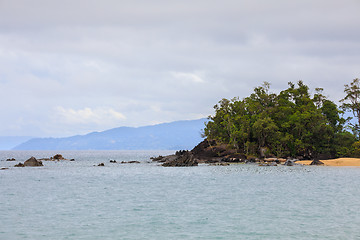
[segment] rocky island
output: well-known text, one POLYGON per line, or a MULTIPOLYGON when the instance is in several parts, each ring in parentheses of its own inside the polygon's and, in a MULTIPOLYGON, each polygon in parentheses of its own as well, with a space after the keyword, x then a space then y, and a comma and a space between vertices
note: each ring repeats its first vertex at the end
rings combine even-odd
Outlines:
POLYGON ((170 156, 153 158, 153 161, 161 162, 163 166, 195 166, 201 163, 217 164, 238 163, 257 163, 261 166, 273 166, 280 164, 291 166, 301 161, 306 160, 311 162, 302 162, 303 164, 318 165, 324 165, 323 160, 351 157, 360 157, 360 101, 359 97, 360 89, 360 80, 355 78, 350 85, 345 85, 346 96, 340 101, 344 103, 340 107, 322 94, 323 88, 316 88, 313 95, 302 81, 298 81, 297 85, 291 82, 288 83, 289 87, 277 94, 270 92, 270 84, 266 82, 261 86, 255 88, 253 93, 244 99, 234 98, 230 100, 224 99, 214 106, 215 114, 209 117, 209 121, 205 125, 203 133, 205 140, 189 151, 179 151, 170 156), (352 111, 358 123, 353 123, 343 117, 343 110, 352 111))

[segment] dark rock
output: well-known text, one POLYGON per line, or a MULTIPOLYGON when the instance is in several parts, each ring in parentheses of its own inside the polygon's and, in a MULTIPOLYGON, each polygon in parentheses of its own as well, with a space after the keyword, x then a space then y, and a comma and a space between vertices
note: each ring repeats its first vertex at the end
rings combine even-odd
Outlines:
POLYGON ((37 160, 46 161, 57 161, 64 160, 75 161, 75 159, 68 159, 64 158, 61 154, 57 154, 52 157, 48 158, 42 158, 37 160))
POLYGON ((277 166, 277 163, 275 162, 269 162, 265 163, 260 163, 259 166, 277 166))
POLYGON ((164 157, 160 155, 161 156, 155 157, 153 157, 149 158, 153 161, 160 162, 164 162, 167 160, 163 159, 166 157, 164 157))
POLYGON ((170 165, 170 162, 179 161, 179 166, 184 159, 190 159, 189 155, 198 163, 206 163, 229 162, 244 162, 246 158, 245 154, 237 153, 237 150, 226 144, 219 144, 213 140, 209 140, 205 139, 190 151, 184 150, 177 151, 174 155, 153 157, 150 160, 163 163, 167 163, 164 165, 166 166, 170 165))
POLYGON ((294 166, 295 164, 294 160, 290 159, 287 159, 285 163, 283 164, 286 166, 294 166))
POLYGON ((217 144, 217 142, 213 140, 209 140, 205 139, 191 150, 191 154, 197 159, 201 162, 203 162, 216 158, 222 158, 231 156, 234 154, 236 154, 236 150, 228 148, 228 145, 224 144, 217 144))
POLYGON ((245 160, 245 163, 255 163, 259 161, 259 159, 251 157, 251 158, 245 160))
POLYGON ((65 159, 61 154, 57 154, 52 157, 52 158, 56 160, 64 160, 65 159))
POLYGON ((23 163, 19 162, 21 163, 19 163, 13 166, 16 167, 25 167, 23 163))
POLYGON ((31 167, 39 166, 43 166, 42 161, 37 160, 35 157, 32 157, 30 158, 24 162, 24 166, 33 166, 31 167))
POLYGON ((14 158, 8 158, 10 159, 6 159, 6 161, 16 161, 16 159, 14 158))
POLYGON ((230 164, 226 162, 218 162, 220 163, 216 163, 215 165, 220 166, 229 166, 230 164))
POLYGON ((3 167, 1 168, 0 169, 1 170, 6 170, 10 168, 3 167))
POLYGON ((218 162, 214 163, 210 163, 209 166, 228 166, 231 164, 224 162, 218 162))
POLYGON ((162 164, 162 166, 167 167, 181 167, 194 166, 198 166, 198 162, 194 157, 194 156, 191 152, 187 151, 186 151, 179 155, 172 155, 173 157, 168 158, 166 162, 162 164))
POLYGON ((181 151, 176 151, 175 155, 178 156, 180 156, 189 151, 183 150, 179 150, 181 151))
POLYGON ((237 163, 243 161, 241 159, 232 157, 225 157, 227 158, 222 158, 221 160, 222 162, 233 163, 237 163))
POLYGON ((209 158, 211 159, 204 160, 204 163, 212 164, 221 162, 222 158, 209 158))
POLYGON ((98 166, 105 166, 105 164, 103 163, 99 163, 98 166))
POLYGON ((122 161, 121 164, 124 164, 131 163, 129 164, 134 163, 141 163, 138 161, 131 161, 125 162, 127 161, 122 161))
POLYGON ((324 163, 317 159, 313 160, 310 164, 311 165, 324 165, 324 163))
POLYGON ((117 163, 117 161, 115 160, 110 160, 110 163, 117 163))
POLYGON ((70 159, 70 161, 75 161, 75 159, 70 159))

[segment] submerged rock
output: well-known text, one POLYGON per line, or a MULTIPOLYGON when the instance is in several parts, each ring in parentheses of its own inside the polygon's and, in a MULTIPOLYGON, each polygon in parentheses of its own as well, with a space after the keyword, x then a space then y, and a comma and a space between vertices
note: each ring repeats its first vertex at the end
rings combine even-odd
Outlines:
POLYGON ((42 161, 38 160, 34 157, 32 157, 30 158, 24 162, 24 166, 29 166, 34 167, 39 166, 43 166, 42 161))
POLYGON ((131 161, 125 162, 127 161, 122 161, 121 164, 126 164, 131 163, 129 164, 134 163, 141 163, 138 161, 131 161))

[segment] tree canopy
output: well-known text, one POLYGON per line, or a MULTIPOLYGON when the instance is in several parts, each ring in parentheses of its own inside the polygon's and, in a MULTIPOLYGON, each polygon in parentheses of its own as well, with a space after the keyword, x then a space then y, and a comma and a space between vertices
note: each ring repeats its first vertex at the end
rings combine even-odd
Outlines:
POLYGON ((340 106, 346 111, 351 111, 358 122, 354 124, 350 124, 354 133, 358 137, 359 137, 360 127, 360 79, 356 78, 350 83, 350 85, 346 84, 344 85, 345 89, 344 91, 346 95, 340 102, 344 103, 340 106))
POLYGON ((261 155, 260 153, 265 151, 266 156, 286 157, 290 156, 294 157, 301 156, 305 158, 315 158, 321 155, 332 157, 339 156, 350 156, 353 151, 352 146, 356 140, 354 135, 345 130, 345 120, 342 116, 342 112, 335 103, 326 98, 322 93, 322 88, 315 89, 315 94, 310 94, 309 89, 301 80, 296 83, 288 82, 288 88, 277 94, 270 92, 270 85, 267 81, 261 86, 255 88, 253 93, 244 99, 234 98, 230 100, 224 99, 214 106, 215 114, 209 117, 209 121, 204 130, 204 134, 208 139, 227 144, 241 153, 248 155, 261 155))

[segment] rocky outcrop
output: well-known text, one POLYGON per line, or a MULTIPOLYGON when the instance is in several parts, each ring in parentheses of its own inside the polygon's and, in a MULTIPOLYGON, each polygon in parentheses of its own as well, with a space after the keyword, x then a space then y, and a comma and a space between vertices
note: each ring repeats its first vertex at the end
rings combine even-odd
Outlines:
POLYGON ((75 161, 75 159, 68 159, 64 158, 61 154, 57 154, 52 157, 48 158, 42 158, 38 160, 47 161, 60 161, 62 160, 75 161))
POLYGON ((64 160, 65 159, 61 154, 57 154, 52 157, 54 160, 64 160))
POLYGON ((19 163, 13 166, 16 167, 25 167, 23 163, 19 162, 21 163, 19 163))
POLYGON ((311 165, 324 165, 324 163, 317 159, 313 160, 310 164, 311 165))
POLYGON ((6 161, 16 161, 16 159, 14 158, 8 158, 10 159, 6 159, 6 161))
POLYGON ((27 166, 34 167, 43 166, 42 161, 38 160, 34 157, 32 157, 30 158, 23 163, 21 163, 21 162, 15 165, 14 167, 23 167, 27 166))
POLYGON ((42 161, 38 160, 34 157, 32 157, 30 158, 24 162, 24 166, 30 166, 32 167, 43 166, 42 161))
POLYGON ((192 153, 188 151, 181 151, 183 152, 178 152, 174 155, 169 155, 171 156, 166 157, 165 161, 162 165, 162 166, 167 167, 181 167, 198 166, 198 161, 197 161, 192 153))
POLYGON ((283 164, 286 166, 294 166, 295 165, 295 161, 292 159, 287 159, 285 163, 283 164))
POLYGON ((153 157, 149 158, 153 161, 160 162, 165 162, 166 161, 165 157, 160 155, 161 156, 155 157, 153 157))
MULTIPOLYGON (((160 162, 164 166, 196 166, 200 163, 206 163, 212 165, 223 165, 219 163, 225 163, 224 165, 231 163, 252 163, 257 164, 261 166, 275 166, 279 165, 290 166, 299 165, 295 162, 300 159, 304 159, 304 156, 300 156, 295 159, 288 157, 287 159, 283 158, 278 158, 270 154, 266 154, 267 150, 264 148, 261 149, 263 153, 261 157, 246 155, 237 152, 238 150, 231 147, 231 146, 224 144, 219 144, 213 140, 209 140, 205 139, 190 151, 186 151, 182 150, 177 152, 173 155, 165 156, 151 157, 152 161, 160 162)), ((320 165, 323 163, 319 161, 313 161, 313 165, 320 165)))
POLYGON ((229 148, 228 145, 224 144, 219 144, 215 141, 213 140, 209 140, 205 139, 191 150, 191 152, 198 161, 199 162, 209 163, 224 162, 229 162, 227 163, 236 162, 245 162, 246 158, 247 157, 243 154, 237 153, 236 149, 229 148))
POLYGON ((99 163, 98 166, 105 166, 105 164, 103 163, 99 163))
POLYGON ((134 163, 141 163, 138 161, 131 161, 125 162, 127 161, 122 161, 121 164, 126 164, 131 163, 129 164, 134 163))

